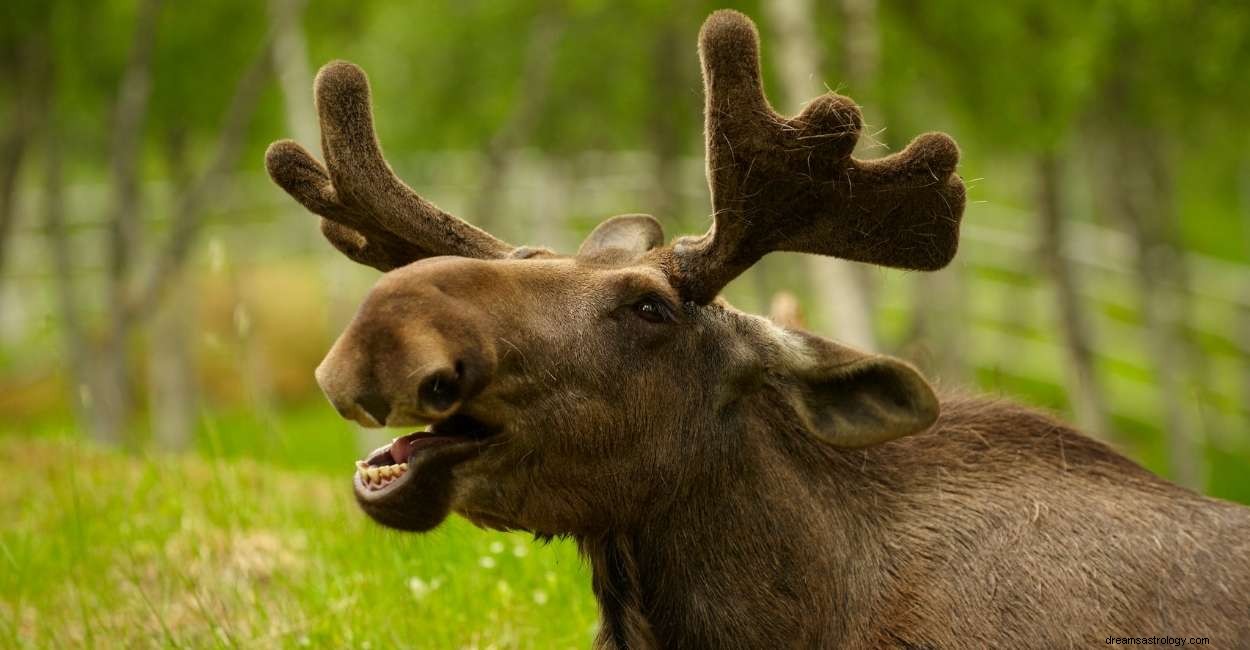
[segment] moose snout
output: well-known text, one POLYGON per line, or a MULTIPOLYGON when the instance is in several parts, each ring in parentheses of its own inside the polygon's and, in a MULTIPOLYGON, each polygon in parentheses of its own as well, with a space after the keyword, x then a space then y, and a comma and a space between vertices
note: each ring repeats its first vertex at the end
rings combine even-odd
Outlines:
POLYGON ((487 386, 495 372, 495 364, 488 348, 476 343, 470 346, 456 345, 440 336, 423 336, 370 350, 358 343, 362 338, 349 328, 316 370, 316 379, 327 398, 343 417, 369 427, 414 425, 447 419, 487 386))
POLYGON ((326 398, 342 417, 367 427, 376 427, 385 425, 390 416, 391 406, 390 400, 375 389, 369 388, 366 383, 354 378, 351 372, 344 371, 332 351, 317 368, 314 374, 318 384, 326 398))

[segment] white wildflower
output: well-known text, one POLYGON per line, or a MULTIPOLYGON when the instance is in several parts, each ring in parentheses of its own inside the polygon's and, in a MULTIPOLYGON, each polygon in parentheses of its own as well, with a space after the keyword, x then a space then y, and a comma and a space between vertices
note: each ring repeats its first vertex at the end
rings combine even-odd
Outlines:
POLYGON ((436 586, 418 577, 414 576, 409 579, 408 586, 415 599, 420 600, 424 599, 436 586))

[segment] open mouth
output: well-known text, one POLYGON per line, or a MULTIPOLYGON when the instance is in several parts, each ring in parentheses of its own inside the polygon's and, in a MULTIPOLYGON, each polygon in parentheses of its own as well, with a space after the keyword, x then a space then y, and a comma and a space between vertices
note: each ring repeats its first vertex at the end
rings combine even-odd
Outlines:
POLYGON ((401 485, 410 482, 410 477, 419 471, 424 458, 439 455, 445 448, 449 454, 452 448, 462 451, 480 444, 497 434, 499 429, 467 415, 457 414, 432 425, 425 431, 419 431, 396 438, 389 444, 375 450, 364 459, 357 461, 354 482, 358 496, 370 500, 382 499, 401 485))

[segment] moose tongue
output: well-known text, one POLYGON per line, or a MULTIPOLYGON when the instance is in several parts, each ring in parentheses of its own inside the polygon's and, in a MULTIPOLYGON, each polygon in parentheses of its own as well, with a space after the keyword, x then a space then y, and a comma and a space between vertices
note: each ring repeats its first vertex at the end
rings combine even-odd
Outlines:
POLYGON ((412 440, 417 434, 414 433, 395 438, 390 447, 390 454, 394 463, 398 464, 407 462, 411 454, 412 448, 412 440))
POLYGON ((395 438, 388 449, 393 463, 398 464, 409 462, 414 452, 421 448, 432 446, 442 443, 449 443, 464 440, 462 436, 446 435, 440 435, 432 431, 420 431, 395 438))

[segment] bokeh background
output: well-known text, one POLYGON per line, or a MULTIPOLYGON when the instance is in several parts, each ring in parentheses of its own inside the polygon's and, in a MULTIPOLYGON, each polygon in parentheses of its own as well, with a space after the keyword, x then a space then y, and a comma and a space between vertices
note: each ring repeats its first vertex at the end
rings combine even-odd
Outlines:
MULTIPOLYGON (((344 259, 319 237, 315 220, 272 184, 263 172, 263 148, 279 137, 318 142, 310 85, 317 66, 339 57, 361 64, 372 77, 378 130, 392 167, 425 197, 510 241, 570 251, 598 221, 615 213, 650 212, 675 234, 704 231, 711 218, 702 162, 702 102, 695 39, 701 20, 718 5, 695 0, 382 2, 371 0, 224 0, 213 2, 15 0, 0 9, 0 494, 0 647, 119 646, 586 647, 595 626, 587 575, 570 543, 483 532, 457 521, 424 538, 380 531, 354 509, 347 484, 355 457, 396 433, 363 431, 340 419, 319 395, 311 372, 378 274, 344 259)), ((768 93, 784 113, 829 88, 856 98, 868 123, 858 156, 884 156, 925 130, 945 130, 959 141, 970 200, 956 263, 936 274, 905 273, 794 255, 772 255, 726 290, 739 308, 803 322, 815 332, 913 360, 946 390, 991 392, 1053 410, 1172 480, 1210 494, 1250 503, 1250 129, 1250 8, 1240 1, 1029 0, 1005 3, 888 0, 762 0, 735 4, 760 25, 768 93)))

